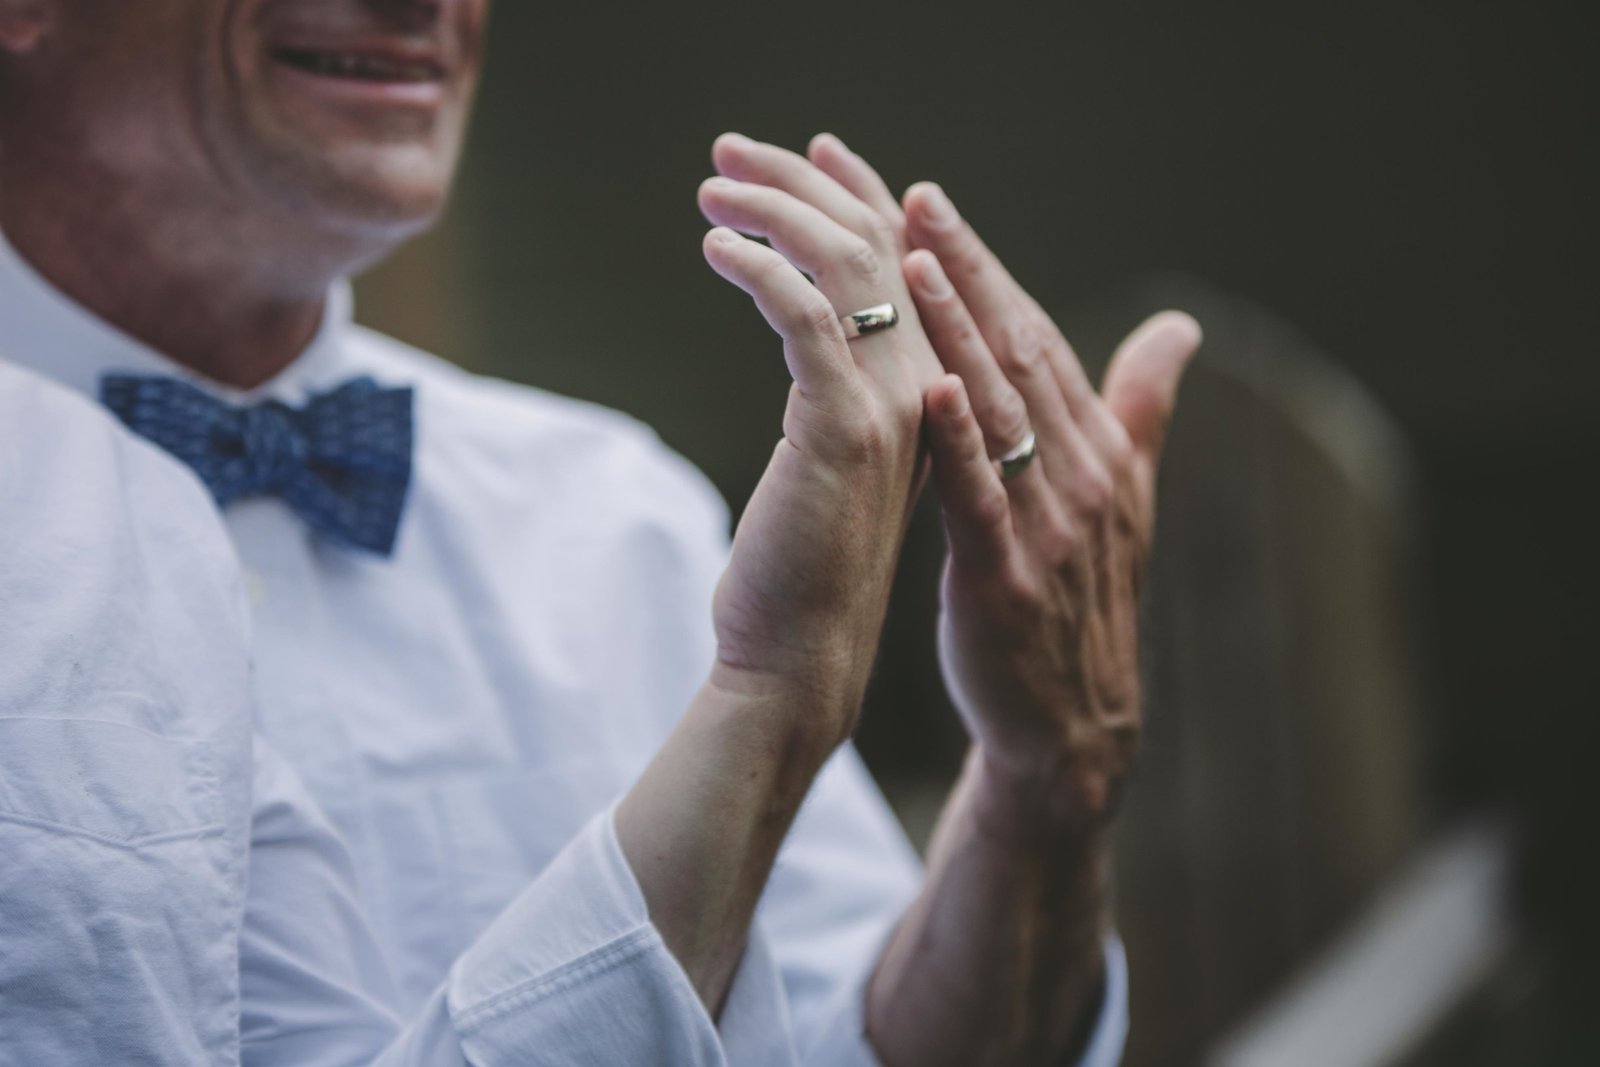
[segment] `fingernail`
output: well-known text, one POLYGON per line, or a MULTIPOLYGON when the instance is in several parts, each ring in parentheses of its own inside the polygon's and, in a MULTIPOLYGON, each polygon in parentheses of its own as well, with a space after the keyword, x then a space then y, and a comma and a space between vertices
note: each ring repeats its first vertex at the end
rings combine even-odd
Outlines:
POLYGON ((721 140, 736 147, 741 148, 747 147, 754 143, 752 140, 744 135, 739 133, 730 131, 722 135, 721 140))
POLYGON ((711 238, 715 243, 729 245, 736 243, 742 240, 741 236, 730 229, 720 227, 711 231, 711 238))
POLYGON ((935 183, 929 183, 925 186, 928 191, 923 199, 925 217, 938 225, 954 223, 959 217, 953 204, 940 186, 935 183))
POLYGON ((964 418, 970 410, 970 404, 963 384, 958 381, 945 405, 946 415, 953 420, 964 418))
POLYGON ((920 272, 918 287, 923 295, 932 300, 943 300, 952 295, 953 290, 937 259, 929 254, 920 272))

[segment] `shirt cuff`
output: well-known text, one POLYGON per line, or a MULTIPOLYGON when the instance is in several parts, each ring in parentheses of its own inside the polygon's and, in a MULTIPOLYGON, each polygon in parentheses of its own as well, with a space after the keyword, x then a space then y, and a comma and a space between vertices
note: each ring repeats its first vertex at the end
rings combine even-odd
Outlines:
POLYGON ((1105 982, 1100 1014, 1093 1033, 1078 1063, 1078 1067, 1114 1067, 1121 1062, 1129 1027, 1129 976, 1124 946, 1116 934, 1110 934, 1105 942, 1105 982))
POLYGON ((468 1060, 481 1067, 517 1064, 612 1065, 620 1063, 725 1064, 717 1031, 688 978, 649 921, 646 903, 616 837, 613 806, 593 819, 455 963, 446 986, 449 1011, 468 1060))
POLYGON ((729 1067, 798 1067, 793 1038, 793 1028, 781 974, 771 953, 768 941, 757 921, 752 924, 749 940, 722 1007, 718 1028, 729 1067))
MULTIPOLYGON (((1075 1067, 1116 1067, 1121 1061, 1129 1026, 1128 997, 1129 992, 1126 956, 1121 940, 1113 933, 1107 937, 1104 947, 1105 965, 1104 991, 1094 1031, 1075 1067)), ((803 1062, 810 1067, 883 1067, 867 1040, 864 1013, 866 975, 848 987, 835 1012, 833 1022, 803 1056, 803 1062)))

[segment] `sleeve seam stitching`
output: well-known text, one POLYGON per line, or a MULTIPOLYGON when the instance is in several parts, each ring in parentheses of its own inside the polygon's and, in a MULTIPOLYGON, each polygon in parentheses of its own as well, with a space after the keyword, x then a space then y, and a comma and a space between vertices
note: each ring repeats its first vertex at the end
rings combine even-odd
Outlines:
POLYGON ((653 926, 644 925, 555 969, 513 986, 457 1014, 457 1024, 463 1031, 477 1029, 515 1008, 525 1006, 563 991, 581 982, 616 968, 646 950, 657 939, 653 926))

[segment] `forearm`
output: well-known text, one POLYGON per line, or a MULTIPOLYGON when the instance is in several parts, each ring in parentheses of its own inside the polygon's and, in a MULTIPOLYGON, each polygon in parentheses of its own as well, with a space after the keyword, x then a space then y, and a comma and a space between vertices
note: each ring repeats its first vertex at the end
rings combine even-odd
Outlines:
POLYGON ((868 990, 867 1036, 886 1067, 951 1064, 1069 1064, 1081 1049, 1099 1011, 1104 977, 1103 948, 1109 913, 1109 853, 1103 832, 1083 833, 1048 815, 1049 805, 988 774, 975 748, 935 831, 924 889, 905 915, 882 955, 868 990))
POLYGON ((842 725, 858 698, 851 685, 795 684, 768 678, 757 679, 719 667, 699 692, 681 722, 616 810, 617 836, 647 902, 652 922, 713 1013, 722 1003, 741 956, 754 910, 765 886, 780 845, 815 776, 844 735, 842 725))

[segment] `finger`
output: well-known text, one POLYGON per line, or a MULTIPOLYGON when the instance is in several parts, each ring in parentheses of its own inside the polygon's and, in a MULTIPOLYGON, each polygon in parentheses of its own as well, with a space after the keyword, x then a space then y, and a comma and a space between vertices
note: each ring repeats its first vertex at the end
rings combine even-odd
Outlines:
POLYGON ((712 157, 725 178, 777 189, 812 207, 868 242, 886 268, 883 272, 883 292, 869 302, 840 308, 845 314, 886 301, 895 305, 901 321, 894 332, 899 341, 862 341, 865 347, 893 347, 901 354, 904 370, 915 388, 914 403, 939 375, 939 363, 929 348, 911 340, 922 330, 917 322, 917 311, 898 269, 899 236, 885 219, 801 155, 731 133, 721 135, 712 147, 712 157))
POLYGON ((1106 370, 1103 391, 1106 407, 1125 429, 1138 455, 1152 466, 1156 463, 1172 414, 1181 377, 1202 341, 1201 327, 1193 318, 1179 311, 1164 311, 1153 316, 1135 330, 1119 347, 1106 370))
MULTIPOLYGON (((943 365, 964 379, 992 456, 999 457, 1017 448, 1032 430, 1039 454, 1031 470, 1005 481, 1014 496, 1044 491, 1037 479, 1040 471, 1059 496, 1075 501, 1096 488, 1092 484, 1103 480, 1089 441, 1078 426, 1052 374, 1040 360, 1029 363, 1001 359, 991 352, 973 317, 930 251, 918 250, 906 255, 903 266, 918 303, 919 317, 943 365)), ((1031 503, 1023 509, 1032 513, 1031 503)))
POLYGON ((991 572, 1008 561, 1014 546, 1010 499, 986 450, 983 436, 960 378, 947 374, 925 393, 926 426, 933 471, 953 557, 975 573, 991 572))
POLYGON ((823 295, 777 251, 743 237, 729 229, 716 227, 707 234, 702 247, 708 263, 718 274, 750 295, 768 323, 782 337, 789 371, 800 391, 824 406, 835 407, 860 400, 864 390, 834 310, 823 295))
POLYGON ((1049 317, 1025 291, 959 213, 940 187, 928 181, 911 186, 906 195, 907 237, 913 248, 926 248, 939 258, 955 287, 970 309, 985 337, 1002 362, 1042 360, 1048 366, 1076 415, 1091 406, 1094 392, 1074 352, 1049 317))
POLYGON ((897 232, 903 235, 906 221, 902 206, 878 173, 867 161, 848 148, 837 136, 830 133, 820 133, 813 138, 808 147, 807 156, 816 166, 889 221, 897 232))
POLYGON ((741 181, 758 183, 780 189, 822 211, 837 222, 871 242, 883 252, 898 251, 899 236, 879 213, 803 156, 777 146, 756 141, 730 132, 718 138, 713 146, 713 162, 719 174, 741 181))
POLYGON ((971 316, 931 252, 920 250, 907 254, 902 265, 916 300, 922 324, 945 370, 959 377, 963 382, 990 457, 996 458, 1014 449, 1033 430, 1024 398, 1000 369, 971 316))
POLYGON ((878 253, 868 242, 811 205, 783 191, 763 185, 714 176, 702 184, 699 195, 701 209, 710 222, 766 238, 789 261, 815 278, 819 289, 829 298, 838 314, 847 314, 885 301, 891 293, 878 253))

